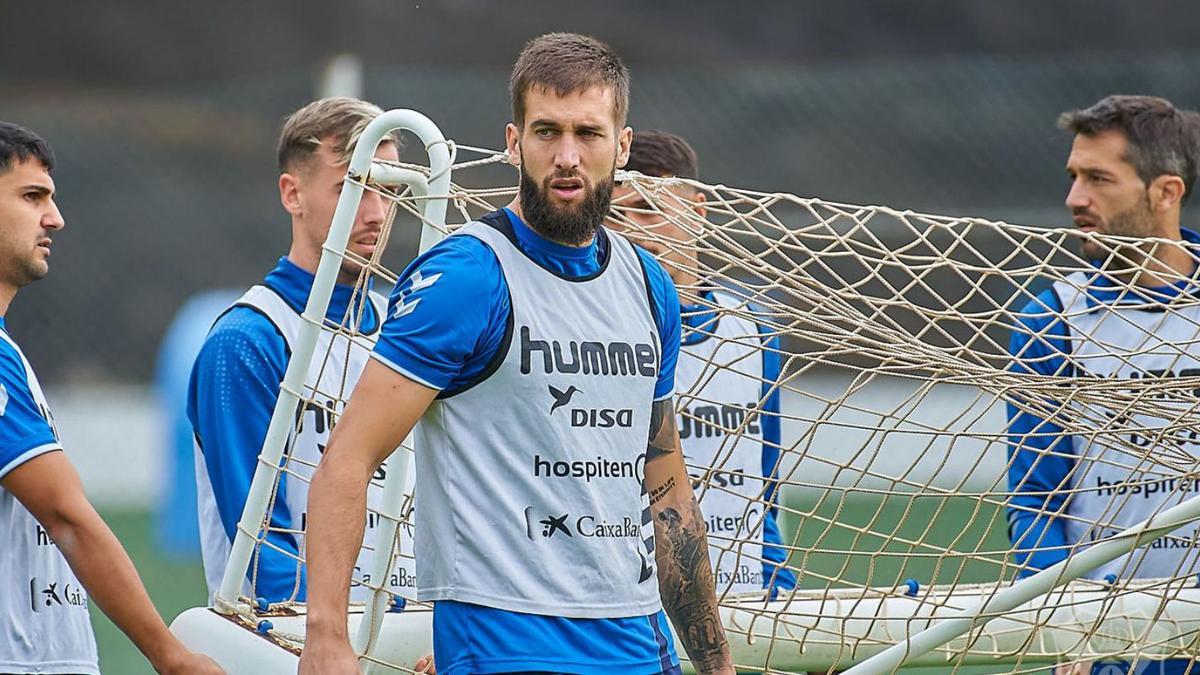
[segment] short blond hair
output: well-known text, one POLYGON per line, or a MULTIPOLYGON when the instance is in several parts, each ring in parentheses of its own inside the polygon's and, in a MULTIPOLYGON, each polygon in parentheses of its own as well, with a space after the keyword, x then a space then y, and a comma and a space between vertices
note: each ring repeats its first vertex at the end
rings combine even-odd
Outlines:
MULTIPOLYGON (((348 164, 356 144, 368 124, 383 112, 381 108, 371 103, 351 97, 328 97, 311 102, 290 115, 283 125, 277 146, 277 158, 280 171, 287 172, 308 161, 318 148, 327 143, 330 151, 344 163, 348 164)), ((400 148, 401 141, 399 133, 394 131, 384 138, 400 148)))

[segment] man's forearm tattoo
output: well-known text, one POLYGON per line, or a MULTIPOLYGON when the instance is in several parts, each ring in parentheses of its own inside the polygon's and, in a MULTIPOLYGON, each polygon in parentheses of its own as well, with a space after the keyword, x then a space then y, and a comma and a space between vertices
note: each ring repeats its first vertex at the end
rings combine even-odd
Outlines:
POLYGON ((660 401, 655 401, 652 405, 646 456, 648 462, 658 457, 676 451, 675 438, 676 424, 672 400, 668 398, 660 401))
POLYGON ((681 641, 698 672, 711 672, 729 661, 729 648, 717 607, 712 570, 709 562, 705 523, 695 498, 684 513, 669 506, 658 513, 655 521, 660 591, 664 607, 677 630, 681 641))
POLYGON ((649 504, 653 505, 669 494, 676 484, 675 478, 672 476, 663 484, 649 490, 649 504))

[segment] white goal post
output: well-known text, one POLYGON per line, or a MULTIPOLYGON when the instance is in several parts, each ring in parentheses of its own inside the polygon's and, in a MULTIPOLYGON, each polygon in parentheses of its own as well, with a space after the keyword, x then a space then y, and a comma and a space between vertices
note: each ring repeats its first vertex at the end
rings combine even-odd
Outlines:
MULTIPOLYGON (((844 670, 880 674, 908 666, 1034 671, 1050 665, 1112 658, 1135 661, 1187 658, 1200 646, 1200 563, 1184 561, 1172 574, 1145 577, 1132 562, 1104 580, 1095 571, 1150 541, 1200 553, 1200 500, 1183 493, 1200 478, 1195 429, 1200 428, 1200 370, 1162 378, 1075 378, 1014 373, 1004 342, 1024 318, 1023 302, 1051 284, 1088 294, 1094 290, 1078 273, 1094 269, 1074 251, 1083 234, 1076 231, 932 215, 618 172, 652 212, 689 234, 685 240, 633 223, 627 206, 616 203, 611 218, 670 252, 659 259, 670 270, 683 269, 702 282, 678 287, 684 303, 719 316, 740 317, 761 328, 753 335, 719 335, 704 322, 695 331, 779 359, 782 377, 765 385, 763 398, 731 412, 697 383, 679 383, 678 413, 693 431, 725 438, 714 463, 689 466, 702 496, 752 472, 727 464, 733 448, 775 415, 781 429, 778 440, 761 440, 779 453, 776 502, 763 493, 745 499, 746 523, 777 507, 783 526, 781 544, 799 586, 776 596, 720 594, 721 612, 738 668, 774 673, 844 670), (1113 509, 1088 523, 1099 531, 1088 544, 1071 544, 1067 561, 1020 580, 1003 518, 1018 492, 1005 482, 1011 461, 1003 411, 1005 404, 1053 418, 1065 434, 1083 435, 1112 452, 1074 459, 1081 476, 1098 467, 1118 467, 1131 478, 1111 490, 1113 509), (1118 518, 1135 491, 1149 495, 1151 485, 1173 497, 1139 523, 1118 518), (678 195, 704 193, 703 211, 678 195), (771 394, 782 397, 778 414, 765 410, 771 394)), ((293 670, 303 643, 305 607, 296 601, 264 606, 245 588, 253 557, 268 545, 269 517, 281 475, 303 475, 287 451, 302 408, 331 399, 334 420, 350 391, 310 392, 303 383, 312 363, 333 357, 315 348, 321 331, 336 331, 360 349, 370 349, 353 316, 337 327, 324 319, 359 201, 365 189, 383 193, 393 209, 379 246, 360 279, 397 280, 381 259, 393 217, 422 226, 420 250, 515 194, 511 183, 491 187, 479 167, 505 164, 506 154, 454 144, 420 113, 393 109, 370 124, 355 149, 307 306, 303 338, 290 360, 214 609, 188 609, 171 627, 187 644, 211 655, 232 674, 293 670), (429 166, 372 160, 378 142, 397 127, 417 134, 429 156, 429 166)), ((366 672, 406 672, 431 649, 430 609, 398 598, 382 582, 403 552, 397 532, 411 525, 411 442, 390 458, 372 540, 367 603, 353 605, 347 618, 366 672)), ((749 565, 762 564, 762 554, 741 536, 710 532, 710 543, 749 565)), ((1190 317, 1200 297, 1175 299, 1154 316, 1190 317)), ((1195 336, 1170 347, 1183 355, 1200 350, 1199 321, 1195 336)), ((703 370, 711 374, 740 367, 713 355, 703 370)), ((1128 240, 1101 240, 1116 256, 1128 255, 1128 240)), ((1081 483, 1062 487, 1069 496, 1087 491, 1081 483)))

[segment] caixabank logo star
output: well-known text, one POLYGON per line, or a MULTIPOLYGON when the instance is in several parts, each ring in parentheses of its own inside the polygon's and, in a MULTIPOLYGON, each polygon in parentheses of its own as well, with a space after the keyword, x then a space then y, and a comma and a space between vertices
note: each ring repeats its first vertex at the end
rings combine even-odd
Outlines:
POLYGON ((76 607, 87 608, 88 598, 82 587, 70 582, 45 582, 37 577, 31 577, 29 585, 30 591, 29 595, 32 612, 38 613, 60 607, 76 607))

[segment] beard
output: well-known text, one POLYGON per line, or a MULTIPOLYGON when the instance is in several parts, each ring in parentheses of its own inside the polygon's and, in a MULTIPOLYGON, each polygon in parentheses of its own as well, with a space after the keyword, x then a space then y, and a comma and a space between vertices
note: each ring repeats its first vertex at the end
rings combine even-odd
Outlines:
MULTIPOLYGON (((1148 237, 1153 233, 1152 215, 1148 195, 1143 195, 1142 199, 1129 209, 1113 215, 1104 225, 1102 235, 1137 238, 1148 237)), ((1135 244, 1123 242, 1083 240, 1081 244, 1081 253, 1086 259, 1107 261, 1105 267, 1111 270, 1125 269, 1138 265, 1142 257, 1135 244)))
POLYGON ((519 200, 527 224, 538 233, 555 242, 576 246, 588 243, 609 213, 613 189, 612 173, 589 190, 588 181, 581 176, 556 172, 549 174, 541 186, 526 172, 522 164, 520 168, 519 200), (578 205, 555 204, 551 201, 549 184, 552 179, 577 176, 584 181, 584 197, 578 205))
POLYGON ((10 258, 8 280, 19 288, 39 280, 47 276, 49 269, 49 262, 35 249, 23 256, 10 258))

